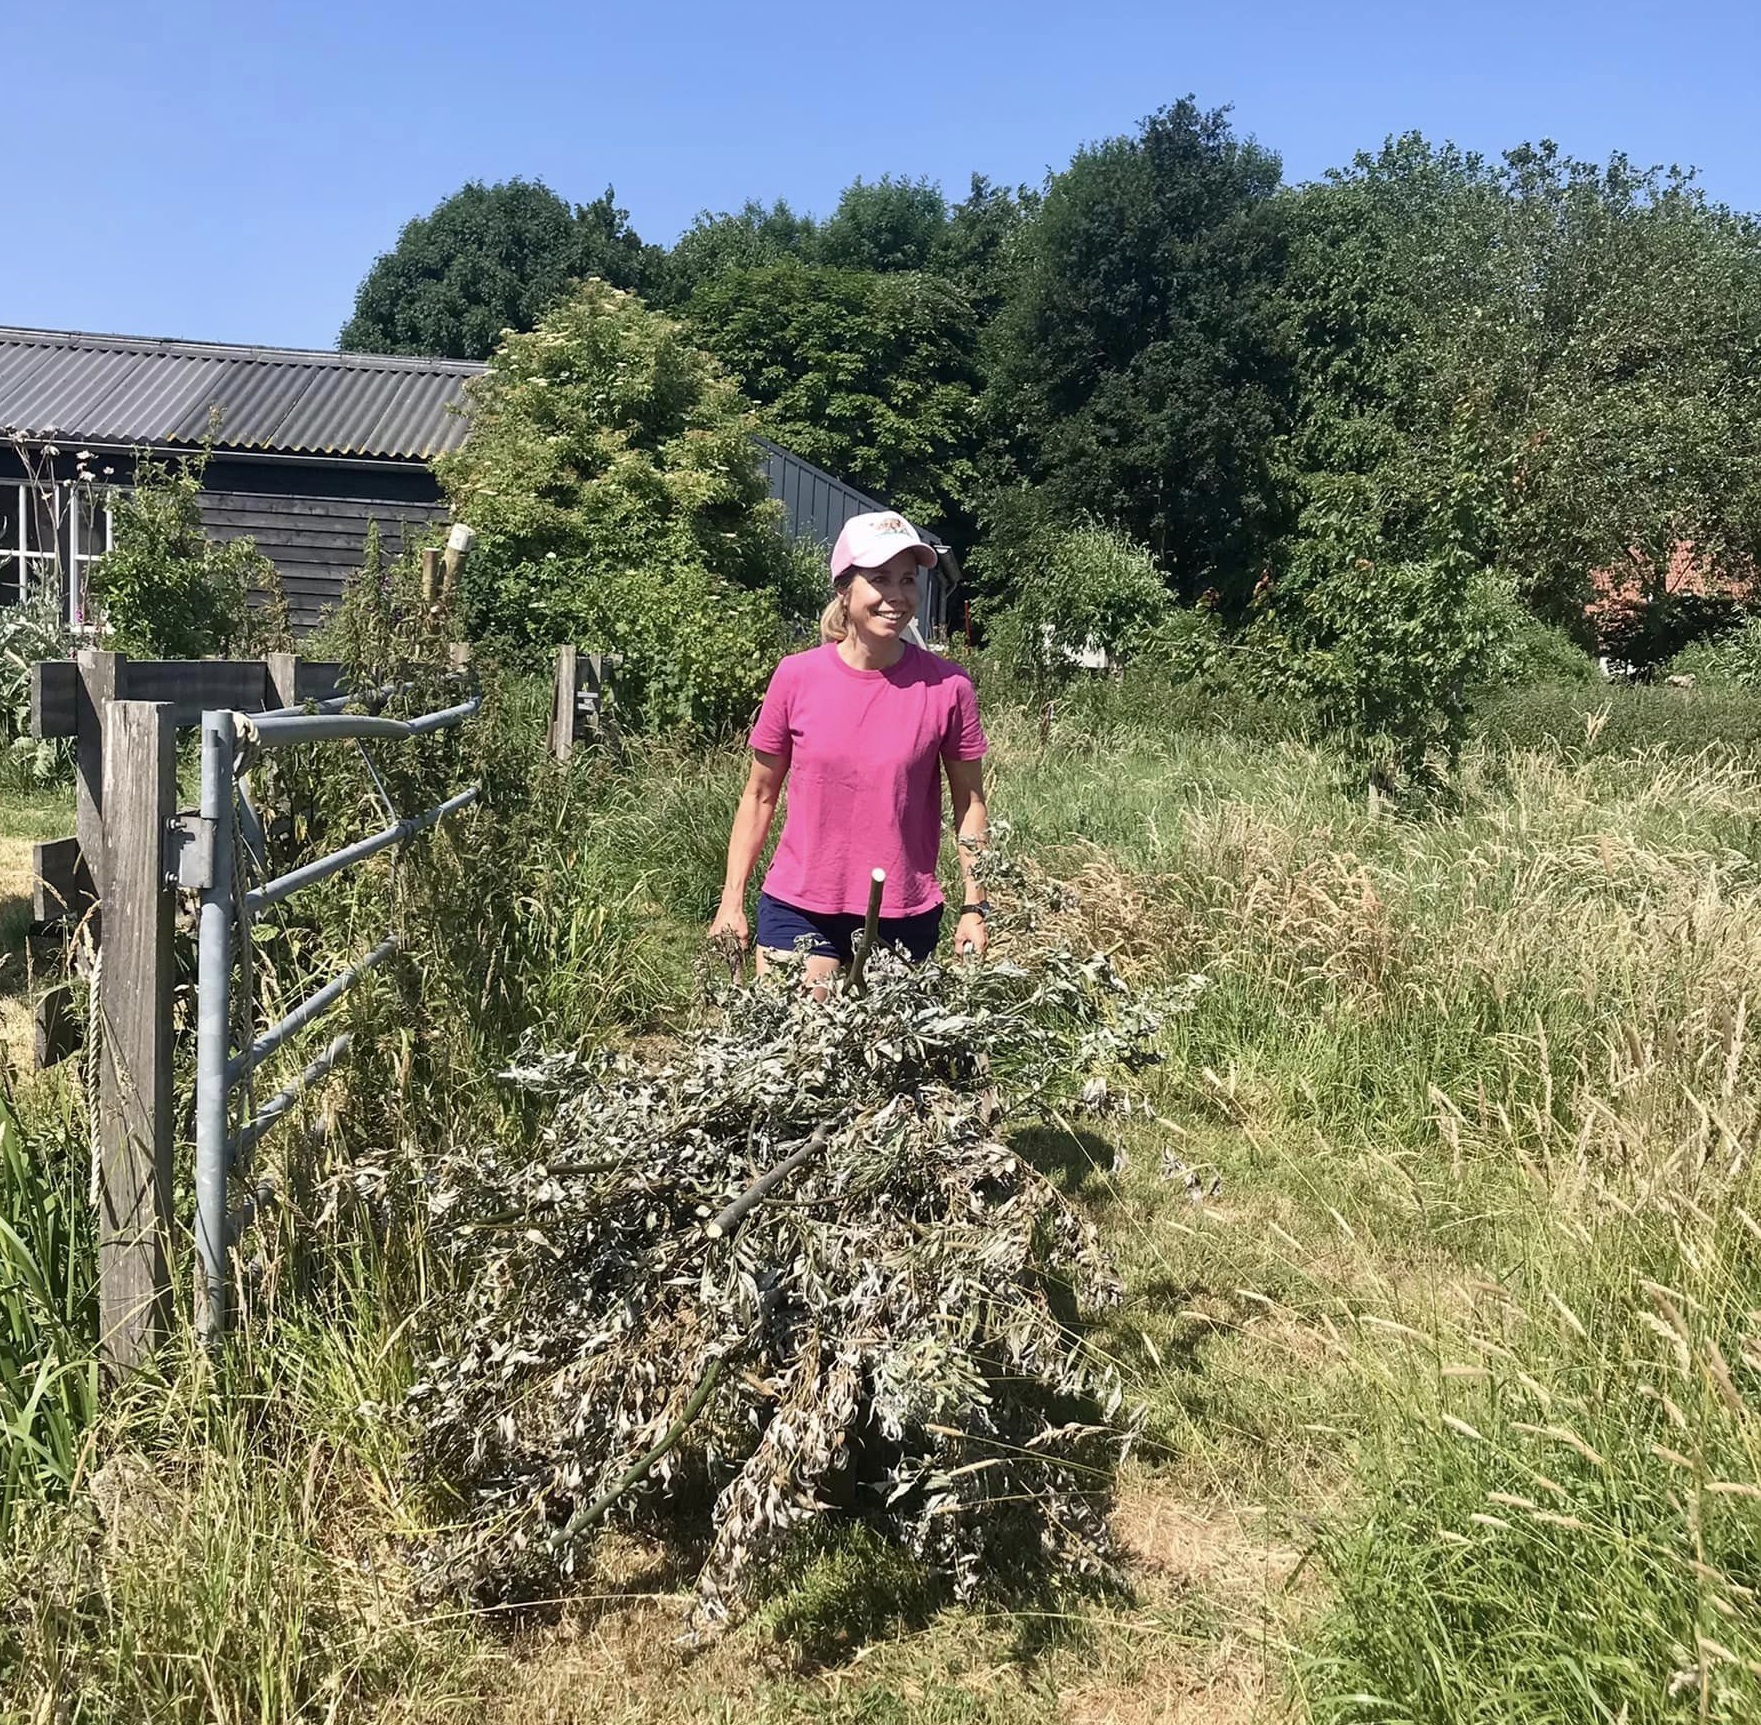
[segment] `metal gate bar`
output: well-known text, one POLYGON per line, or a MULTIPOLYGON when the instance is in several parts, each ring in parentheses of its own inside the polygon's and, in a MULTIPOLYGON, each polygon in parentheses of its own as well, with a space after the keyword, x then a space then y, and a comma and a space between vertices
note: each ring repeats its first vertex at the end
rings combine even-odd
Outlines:
MULTIPOLYGON (((197 1327, 206 1342, 219 1341, 228 1323, 227 1254, 260 1206, 262 1192, 247 1196, 230 1216, 227 1207, 228 1176, 247 1173, 256 1145, 349 1050, 352 1038, 341 1034, 291 1082, 235 1129, 232 1124, 232 1091, 271 1055, 329 1010, 363 976, 398 948, 395 933, 321 987, 236 1053, 232 1047, 232 982, 235 923, 245 927, 266 907, 426 830, 478 800, 480 788, 473 785, 418 815, 397 820, 382 831, 241 894, 235 887, 234 827, 240 795, 237 767, 240 714, 222 709, 203 713, 199 818, 193 883, 202 885, 198 940, 196 1121, 197 1327)), ((325 702, 320 709, 261 713, 243 721, 256 747, 270 747, 353 739, 401 740, 456 726, 477 712, 476 698, 405 721, 334 711, 340 702, 325 702)))
POLYGON ((459 811, 477 800, 479 789, 472 786, 419 815, 399 820, 379 833, 279 877, 245 894, 246 911, 253 916, 305 887, 318 882, 393 845, 404 842, 437 823, 448 814, 459 811))

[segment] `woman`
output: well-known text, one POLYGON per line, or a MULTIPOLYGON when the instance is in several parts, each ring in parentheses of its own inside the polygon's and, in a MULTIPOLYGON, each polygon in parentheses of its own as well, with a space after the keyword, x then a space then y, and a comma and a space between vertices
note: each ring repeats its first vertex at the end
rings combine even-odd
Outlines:
POLYGON ((786 779, 789 793, 783 832, 760 893, 757 920, 758 970, 808 940, 807 983, 821 983, 847 962, 864 918, 873 870, 886 871, 879 930, 883 944, 901 944, 915 963, 928 957, 938 941, 945 906, 936 875, 942 828, 941 775, 946 768, 964 886, 955 950, 984 953, 989 908, 974 873, 989 827, 981 766, 987 746, 971 681, 965 670, 907 639, 917 611, 919 570, 934 563, 936 554, 901 515, 882 511, 847 521, 830 556, 834 595, 822 619, 820 647, 786 657, 774 673, 750 739, 755 759, 731 829, 724 891, 710 936, 751 943, 744 898, 750 874, 765 845, 786 779))

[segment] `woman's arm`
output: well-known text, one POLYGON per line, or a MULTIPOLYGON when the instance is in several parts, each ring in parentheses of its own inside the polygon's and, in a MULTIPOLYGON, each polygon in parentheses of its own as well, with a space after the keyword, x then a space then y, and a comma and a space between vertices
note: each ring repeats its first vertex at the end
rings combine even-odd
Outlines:
POLYGON ((787 771, 787 763, 781 755, 754 750, 754 760, 731 829, 724 886, 719 908, 710 928, 710 938, 732 933, 743 950, 750 942, 750 929, 745 908, 745 895, 749 877, 766 843, 787 771))
MULTIPOLYGON (((982 760, 950 760, 946 762, 963 887, 963 906, 978 905, 986 895, 976 876, 978 860, 988 843, 988 808, 985 797, 982 760)), ((988 929, 982 914, 964 910, 956 927, 955 953, 971 951, 982 957, 988 944, 988 929)))

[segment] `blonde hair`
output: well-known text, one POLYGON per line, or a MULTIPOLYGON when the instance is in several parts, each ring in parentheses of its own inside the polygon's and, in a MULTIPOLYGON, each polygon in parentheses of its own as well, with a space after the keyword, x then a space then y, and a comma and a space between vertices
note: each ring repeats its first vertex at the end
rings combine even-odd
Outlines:
POLYGON ((854 576, 852 571, 836 579, 834 595, 823 611, 820 622, 820 638, 823 645, 842 642, 849 633, 849 593, 854 576))

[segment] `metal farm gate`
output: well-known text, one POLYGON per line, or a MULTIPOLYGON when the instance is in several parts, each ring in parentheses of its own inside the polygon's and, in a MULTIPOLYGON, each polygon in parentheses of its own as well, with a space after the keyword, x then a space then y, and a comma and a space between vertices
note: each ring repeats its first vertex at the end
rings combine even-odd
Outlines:
POLYGON ((227 1326, 227 1259, 255 1214, 258 1196, 248 1192, 229 1207, 229 1181, 247 1179, 257 1144, 348 1051, 351 1037, 339 1034, 293 1081, 243 1118, 235 1118, 233 1096, 277 1049, 329 1011, 360 978, 397 949, 395 932, 243 1046, 234 1047, 234 947, 248 954, 254 918, 298 892, 418 835, 477 800, 479 787, 469 786, 420 813, 403 817, 392 805, 377 774, 368 766, 390 821, 381 831, 253 887, 248 882, 246 852, 262 855, 261 834, 239 782, 241 732, 252 757, 257 751, 320 742, 408 739, 458 725, 478 711, 478 697, 404 721, 343 711, 347 696, 310 710, 291 708, 249 716, 223 709, 203 712, 201 731, 201 877, 184 883, 200 885, 197 995, 196 1174, 197 1326, 205 1340, 217 1342, 227 1326))
MULTIPOLYGON (((258 1145, 348 1050, 348 1036, 338 1036, 276 1094, 254 1106, 251 1078, 398 947, 392 932, 271 1026, 255 1031, 234 979, 239 960, 249 960, 254 919, 307 887, 416 837, 477 801, 479 787, 465 786, 432 807, 405 815, 394 806, 370 757, 366 762, 387 818, 381 830, 274 878, 266 878, 264 835, 240 779, 257 752, 310 743, 400 741, 459 726, 479 709, 476 697, 401 721, 372 713, 394 689, 359 699, 341 687, 341 667, 277 653, 259 661, 132 661, 122 654, 84 650, 75 661, 47 661, 32 668, 33 735, 75 742, 78 833, 34 847, 33 924, 38 931, 67 930, 82 953, 89 989, 83 1014, 68 982, 44 990, 37 1004, 37 1063, 51 1065, 83 1050, 91 1114, 98 1231, 100 1347, 109 1368, 125 1373, 170 1333, 179 1228, 174 1205, 174 931, 180 890, 199 892, 196 1023, 196 1318, 201 1335, 214 1341, 227 1327, 229 1254, 260 1209, 265 1190, 246 1191, 232 1204, 231 1183, 247 1181, 258 1145), (178 808, 177 735, 200 728, 201 799, 193 811, 178 808)), ((450 676, 461 676, 467 655, 455 648, 450 676)))

